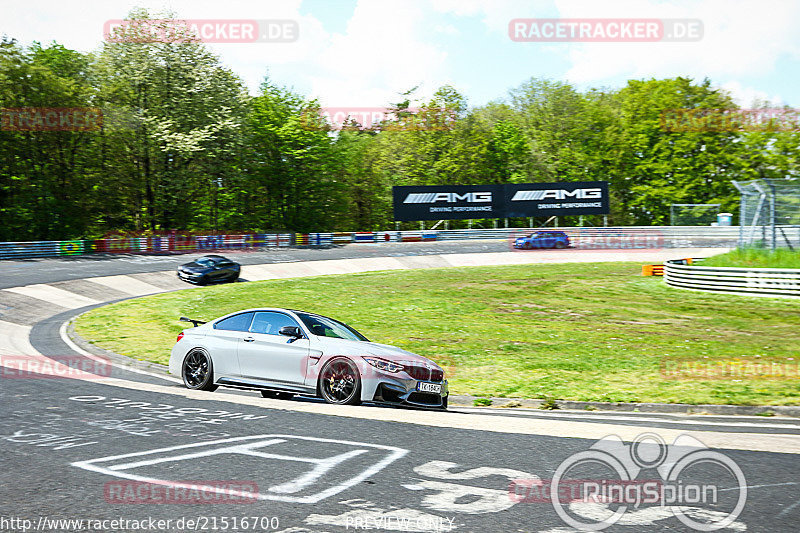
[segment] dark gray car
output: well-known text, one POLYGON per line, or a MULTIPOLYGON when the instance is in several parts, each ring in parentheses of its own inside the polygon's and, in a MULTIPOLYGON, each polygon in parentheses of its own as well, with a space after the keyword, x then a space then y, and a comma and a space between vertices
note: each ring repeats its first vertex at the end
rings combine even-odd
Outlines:
POLYGON ((202 285, 208 283, 227 281, 235 281, 239 278, 240 270, 240 266, 238 263, 219 255, 206 255, 191 262, 181 265, 178 269, 177 274, 179 278, 185 281, 202 285))

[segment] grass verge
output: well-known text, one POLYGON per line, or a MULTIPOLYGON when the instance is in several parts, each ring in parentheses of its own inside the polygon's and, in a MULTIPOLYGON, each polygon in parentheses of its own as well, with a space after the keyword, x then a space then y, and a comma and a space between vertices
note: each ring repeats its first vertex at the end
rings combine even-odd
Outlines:
POLYGON ((676 378, 665 370, 674 358, 689 357, 700 363, 725 364, 770 360, 794 365, 800 340, 800 301, 698 293, 666 287, 661 279, 639 276, 640 265, 628 263, 600 263, 460 268, 383 272, 232 284, 169 293, 107 305, 84 314, 76 321, 79 335, 107 349, 139 359, 166 363, 177 333, 186 326, 176 320, 181 315, 208 320, 239 309, 263 306, 296 308, 324 314, 347 322, 375 341, 396 345, 433 359, 447 368, 452 393, 480 396, 547 398, 587 401, 800 405, 800 379, 785 379, 676 378))
POLYGON ((742 248, 733 250, 727 253, 711 257, 701 262, 701 266, 727 267, 772 268, 777 268, 800 269, 800 251, 794 251, 786 249, 769 250, 753 248, 742 248))

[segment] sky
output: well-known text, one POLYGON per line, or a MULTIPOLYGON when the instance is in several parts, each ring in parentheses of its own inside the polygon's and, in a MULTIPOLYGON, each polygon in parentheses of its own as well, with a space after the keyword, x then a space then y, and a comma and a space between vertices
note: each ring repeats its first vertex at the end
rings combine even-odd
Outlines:
POLYGON ((98 51, 102 45, 104 22, 124 18, 133 7, 144 7, 156 12, 170 9, 183 19, 243 19, 296 21, 300 36, 293 42, 208 44, 228 67, 239 75, 254 95, 267 73, 276 84, 290 87, 328 107, 383 106, 400 101, 399 93, 417 86, 421 98, 429 96, 439 87, 449 83, 465 96, 472 107, 505 97, 509 91, 532 77, 566 81, 581 89, 623 87, 628 79, 687 76, 699 81, 708 76, 714 85, 729 91, 740 106, 749 107, 757 99, 800 108, 800 1, 794 0, 235 0, 102 0, 98 1, 28 0, 23 2, 0 0, 0 33, 24 43, 54 41, 80 51, 98 51), (509 35, 509 21, 519 19, 573 19, 618 18, 700 19, 703 29, 702 39, 691 42, 515 42, 509 35))

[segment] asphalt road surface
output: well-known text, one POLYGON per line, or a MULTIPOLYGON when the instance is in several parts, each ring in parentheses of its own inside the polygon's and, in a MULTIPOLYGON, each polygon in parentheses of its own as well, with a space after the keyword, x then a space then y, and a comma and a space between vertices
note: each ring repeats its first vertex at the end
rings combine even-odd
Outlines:
MULTIPOLYGON (((153 272, 176 269, 180 265, 207 254, 194 253, 158 254, 94 254, 53 258, 35 258, 20 260, 0 260, 0 289, 38 283, 48 283, 100 276, 153 272)), ((465 240, 457 241, 391 243, 348 245, 322 249, 274 248, 259 250, 228 250, 217 252, 245 265, 359 258, 463 253, 506 252, 511 248, 506 240, 465 240)))
MULTIPOLYGON (((72 379, 56 376, 46 362, 98 360, 64 340, 61 324, 84 309, 73 309, 31 324, 30 347, 39 354, 37 372, 18 373, 4 359, 0 377, 0 531, 276 531, 290 533, 365 531, 572 532, 618 513, 606 532, 696 531, 711 523, 724 524, 720 531, 796 531, 800 518, 800 419, 784 418, 666 415, 635 413, 456 408, 446 412, 362 406, 334 407, 306 397, 287 401, 264 399, 256 392, 221 389, 214 393, 187 391, 174 377, 100 364, 72 379), (572 489, 594 487, 597 498, 583 502, 572 489), (556 504, 549 500, 547 487, 559 486, 556 504)), ((10 286, 104 275, 166 270, 192 256, 40 260, 1 265, 17 277, 10 286)), ((322 252, 329 254, 373 253, 383 255, 464 252, 463 243, 415 243, 414 247, 350 247, 322 252)), ((321 251, 284 250, 236 255, 244 264, 285 261, 321 251)), ((505 242, 468 243, 492 251, 506 251, 505 242)))

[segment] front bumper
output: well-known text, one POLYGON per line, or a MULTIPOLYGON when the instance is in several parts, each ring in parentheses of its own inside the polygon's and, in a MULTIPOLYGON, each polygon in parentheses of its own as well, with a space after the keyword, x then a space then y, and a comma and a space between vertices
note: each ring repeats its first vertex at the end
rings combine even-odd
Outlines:
POLYGON ((179 271, 177 273, 178 278, 184 281, 195 283, 202 278, 203 274, 199 273, 190 273, 179 271))
POLYGON ((449 393, 447 380, 441 382, 435 382, 442 385, 441 393, 420 392, 416 390, 416 382, 410 383, 405 383, 389 382, 383 381, 378 384, 370 401, 387 404, 431 408, 443 408, 447 406, 447 400, 449 393))

